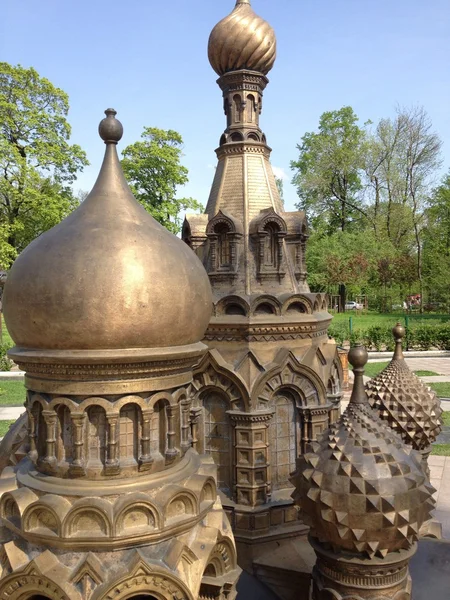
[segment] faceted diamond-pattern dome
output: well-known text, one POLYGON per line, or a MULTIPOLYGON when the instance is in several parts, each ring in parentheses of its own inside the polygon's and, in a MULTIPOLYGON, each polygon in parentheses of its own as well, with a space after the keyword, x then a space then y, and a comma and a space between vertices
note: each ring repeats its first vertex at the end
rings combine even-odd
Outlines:
POLYGON ((245 69, 257 71, 266 75, 273 67, 276 57, 276 38, 273 28, 263 19, 254 13, 249 0, 238 0, 232 13, 219 22, 212 31, 209 39, 208 50, 208 56, 212 67, 220 76, 228 72, 245 69))
POLYGON ((429 483, 422 468, 420 453, 403 444, 401 438, 384 424, 370 407, 366 397, 364 402, 352 401, 343 416, 312 446, 313 451, 299 458, 296 472, 292 480, 296 488, 293 496, 296 503, 300 506, 306 522, 311 526, 311 535, 321 542, 351 553, 383 557, 390 552, 409 548, 417 539, 421 525, 429 520, 434 501, 432 496, 434 489, 429 483))
POLYGON ((401 341, 405 331, 399 324, 394 330, 397 345, 396 354, 388 366, 376 377, 366 384, 366 390, 371 406, 378 412, 380 417, 390 425, 402 438, 405 443, 418 450, 425 450, 435 441, 441 430, 441 418, 442 410, 440 406, 440 401, 435 392, 423 383, 408 367, 403 357, 401 346, 401 341))

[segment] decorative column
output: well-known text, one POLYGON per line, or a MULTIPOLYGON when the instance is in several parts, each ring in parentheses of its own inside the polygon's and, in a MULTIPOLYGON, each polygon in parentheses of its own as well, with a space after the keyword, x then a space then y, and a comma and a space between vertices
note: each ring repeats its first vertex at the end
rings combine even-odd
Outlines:
POLYGON ((142 428, 141 447, 142 453, 139 460, 139 465, 141 471, 149 470, 152 466, 155 461, 151 455, 151 420, 154 413, 154 409, 152 408, 150 409, 142 411, 142 428))
POLYGON ((107 447, 107 454, 105 468, 105 473, 108 475, 116 475, 120 473, 120 463, 117 451, 118 442, 117 435, 117 428, 119 417, 118 413, 107 413, 106 416, 108 426, 107 447))
POLYGON ((193 408, 190 412, 191 434, 191 440, 192 446, 194 450, 199 451, 198 447, 199 439, 199 426, 200 420, 202 413, 202 408, 193 408))
POLYGON ((45 457, 43 457, 41 463, 52 472, 55 468, 57 463, 56 452, 56 421, 57 417, 54 410, 43 410, 42 414, 46 425, 46 446, 45 457))
POLYGON ((85 469, 85 464, 83 456, 84 437, 83 432, 85 425, 86 414, 84 413, 71 413, 73 442, 73 459, 69 471, 71 476, 77 477, 78 476, 83 476, 86 474, 85 469))
POLYGON ((243 413, 236 411, 227 411, 235 430, 235 457, 234 464, 236 471, 235 495, 237 503, 252 507, 264 504, 270 500, 271 490, 269 450, 268 429, 270 421, 273 415, 273 411, 253 413, 243 413))
POLYGON ((175 446, 175 438, 176 434, 175 429, 175 412, 178 407, 176 406, 170 405, 166 407, 167 413, 168 426, 167 437, 167 449, 165 454, 168 461, 172 461, 177 457, 179 453, 175 446))
POLYGON ((36 425, 37 425, 35 416, 33 413, 32 409, 27 409, 28 417, 28 429, 30 444, 30 448, 29 455, 30 459, 34 462, 37 460, 38 456, 36 440, 37 436, 36 431, 36 425))
POLYGON ((191 443, 189 438, 190 430, 190 410, 191 402, 189 399, 185 399, 180 402, 181 412, 181 440, 180 445, 183 456, 190 447, 191 447, 191 443))

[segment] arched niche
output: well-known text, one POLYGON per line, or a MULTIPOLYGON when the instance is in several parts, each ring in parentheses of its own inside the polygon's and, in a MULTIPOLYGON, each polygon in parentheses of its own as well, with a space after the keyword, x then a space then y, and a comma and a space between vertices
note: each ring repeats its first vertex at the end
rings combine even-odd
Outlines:
POLYGON ((98 468, 105 464, 106 448, 106 431, 107 427, 105 410, 99 406, 90 406, 87 410, 87 420, 86 425, 87 429, 86 442, 86 453, 88 466, 98 468))
POLYGON ((140 502, 139 504, 130 506, 124 509, 118 520, 118 529, 120 533, 131 535, 142 530, 152 530, 156 528, 157 521, 153 510, 148 506, 140 502))
POLYGON ((270 426, 269 434, 270 438, 271 467, 272 477, 272 488, 274 491, 291 487, 292 486, 289 480, 290 474, 296 469, 296 459, 299 454, 300 441, 301 437, 301 426, 299 413, 297 409, 298 399, 293 391, 286 388, 281 388, 274 396, 272 400, 272 408, 274 412, 270 426))
POLYGON ((72 459, 73 444, 72 435, 72 423, 70 411, 68 407, 62 404, 56 408, 57 420, 57 430, 56 457, 59 462, 70 462, 72 459))
POLYGON ((139 406, 133 403, 129 403, 121 407, 119 419, 119 453, 121 466, 133 465, 137 464, 139 456, 139 441, 141 438, 142 416, 141 410, 139 406))
POLYGON ((232 448, 233 448, 231 424, 227 412, 230 408, 228 398, 220 391, 213 388, 205 391, 201 398, 204 409, 204 427, 205 453, 209 454, 213 458, 217 468, 217 481, 219 489, 231 497, 232 491, 232 448))
POLYGON ((230 304, 226 305, 225 310, 225 314, 229 316, 246 316, 246 314, 245 310, 243 306, 236 303, 231 302, 230 304))
POLYGON ((160 399, 154 406, 154 411, 151 418, 150 440, 150 449, 152 457, 163 459, 167 449, 167 411, 168 401, 164 399, 160 399))

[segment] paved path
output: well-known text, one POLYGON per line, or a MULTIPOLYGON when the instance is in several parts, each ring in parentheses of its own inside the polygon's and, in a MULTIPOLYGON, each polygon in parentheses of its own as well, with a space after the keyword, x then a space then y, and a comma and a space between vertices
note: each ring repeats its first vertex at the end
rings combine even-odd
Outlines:
POLYGON ((431 477, 431 483, 437 489, 435 496, 437 503, 435 514, 436 519, 442 524, 443 536, 444 539, 450 539, 450 457, 431 455, 428 461, 430 467, 431 477))

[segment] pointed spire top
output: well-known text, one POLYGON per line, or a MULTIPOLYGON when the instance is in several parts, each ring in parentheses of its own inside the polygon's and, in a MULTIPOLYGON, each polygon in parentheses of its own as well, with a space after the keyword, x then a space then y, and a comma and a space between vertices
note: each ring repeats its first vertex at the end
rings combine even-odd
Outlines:
POLYGON ((243 4, 246 4, 251 5, 251 0, 236 0, 236 6, 243 4))
POLYGON ((353 390, 351 396, 350 403, 357 404, 368 404, 368 400, 364 385, 364 368, 368 360, 368 354, 366 348, 360 344, 351 348, 348 355, 349 362, 353 366, 354 378, 353 390))
POLYGON ((395 350, 393 358, 395 360, 404 360, 404 357, 402 347, 402 341, 406 334, 405 328, 398 322, 392 330, 393 335, 395 340, 395 350))
POLYGON ((115 117, 117 113, 114 109, 109 108, 104 111, 106 116, 99 124, 99 133, 100 137, 104 140, 105 144, 117 144, 121 139, 123 135, 123 127, 120 121, 117 119, 115 117))

